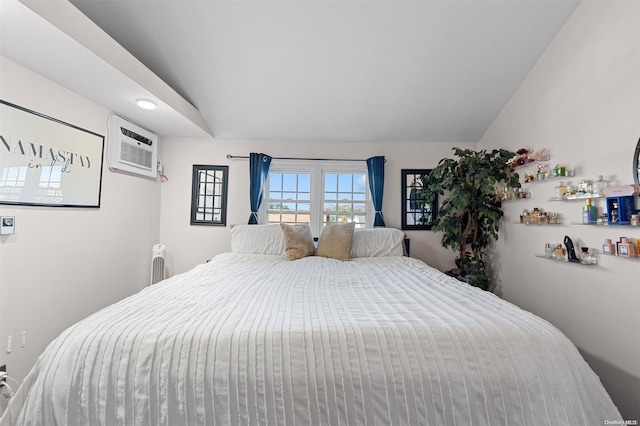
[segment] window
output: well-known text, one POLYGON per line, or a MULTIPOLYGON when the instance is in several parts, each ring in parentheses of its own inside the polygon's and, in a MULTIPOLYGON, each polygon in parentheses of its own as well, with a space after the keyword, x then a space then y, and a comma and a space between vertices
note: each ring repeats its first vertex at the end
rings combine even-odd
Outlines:
POLYGON ((285 223, 290 224, 307 223, 311 223, 311 173, 283 172, 273 172, 269 174, 268 185, 269 191, 267 203, 268 203, 268 223, 285 223))
POLYGON ((367 180, 366 162, 310 162, 274 160, 270 168, 267 184, 268 189, 260 209, 260 223, 287 223, 291 224, 310 223, 314 235, 318 237, 325 224, 336 223, 355 222, 357 227, 365 227, 373 222, 373 208, 371 204, 367 180))
POLYGON ((366 205, 368 190, 367 192, 366 174, 360 173, 353 173, 336 172, 332 173, 324 173, 324 178, 323 219, 323 226, 330 223, 334 223, 355 222, 363 228, 366 224, 366 216, 367 212, 366 205))
POLYGON ((226 226, 227 197, 227 186, 228 166, 193 165, 192 190, 192 197, 191 220, 191 225, 213 225, 226 226))

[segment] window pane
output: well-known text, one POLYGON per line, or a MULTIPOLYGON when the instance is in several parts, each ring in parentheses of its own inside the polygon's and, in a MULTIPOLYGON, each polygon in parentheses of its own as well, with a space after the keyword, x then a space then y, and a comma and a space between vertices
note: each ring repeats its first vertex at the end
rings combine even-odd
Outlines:
POLYGON ((366 225, 366 216, 364 215, 356 215, 355 217, 354 215, 353 221, 356 222, 358 228, 359 227, 365 227, 366 225))
POLYGON ((297 198, 297 194, 294 192, 284 192, 282 198, 284 200, 294 200, 297 198))
POLYGON ((300 174, 298 177, 298 191, 301 192, 311 192, 310 185, 311 178, 310 174, 300 174))
POLYGON ((324 205, 324 211, 326 212, 330 212, 337 211, 337 204, 335 203, 329 203, 325 202, 324 205))
POLYGON ((337 175, 335 174, 325 174, 325 190, 336 190, 337 188, 337 175))
POLYGON ((312 215, 303 213, 304 214, 298 214, 297 217, 297 223, 311 223, 311 216, 312 215))
POLYGON ((273 173, 269 175, 269 187, 270 191, 280 191, 282 188, 282 175, 279 173, 273 173))
POLYGON ((324 198, 328 200, 337 200, 338 194, 334 192, 325 192, 324 198))
POLYGON ((297 189, 297 174, 293 174, 287 173, 288 174, 283 174, 283 182, 282 186, 285 191, 296 191, 297 189))
POLYGON ((354 189, 352 183, 353 175, 349 174, 340 174, 338 177, 338 190, 342 192, 350 192, 354 189))

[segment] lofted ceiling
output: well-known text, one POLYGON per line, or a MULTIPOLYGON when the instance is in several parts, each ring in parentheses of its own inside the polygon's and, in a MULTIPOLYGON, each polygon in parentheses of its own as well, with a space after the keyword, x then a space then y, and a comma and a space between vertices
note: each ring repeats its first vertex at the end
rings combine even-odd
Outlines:
MULTIPOLYGON (((71 0, 72 4, 199 111, 207 129, 217 138, 323 141, 478 141, 577 5, 580 0, 392 0, 258 1, 236 0, 71 0)), ((33 0, 20 0, 26 3, 39 3, 33 0)))

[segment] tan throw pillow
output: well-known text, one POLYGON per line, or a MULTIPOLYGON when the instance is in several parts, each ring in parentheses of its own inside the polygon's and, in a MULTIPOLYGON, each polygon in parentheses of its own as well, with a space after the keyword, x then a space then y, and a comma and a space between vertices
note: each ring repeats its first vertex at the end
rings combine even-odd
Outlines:
POLYGON ((315 249, 311 229, 309 224, 299 225, 280 224, 283 233, 285 238, 285 243, 286 247, 285 252, 288 260, 295 260, 314 255, 315 249))
POLYGON ((353 233, 354 233, 355 223, 350 223, 329 225, 325 226, 321 234, 316 252, 317 256, 332 258, 344 261, 349 260, 352 243, 353 233))

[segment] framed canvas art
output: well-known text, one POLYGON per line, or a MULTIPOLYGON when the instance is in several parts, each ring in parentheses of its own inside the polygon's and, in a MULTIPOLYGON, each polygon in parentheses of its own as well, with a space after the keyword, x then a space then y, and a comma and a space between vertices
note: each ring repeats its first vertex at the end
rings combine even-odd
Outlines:
POLYGON ((0 204, 60 207, 100 207, 101 186, 103 163, 104 136, 13 104, 0 99, 0 204))

